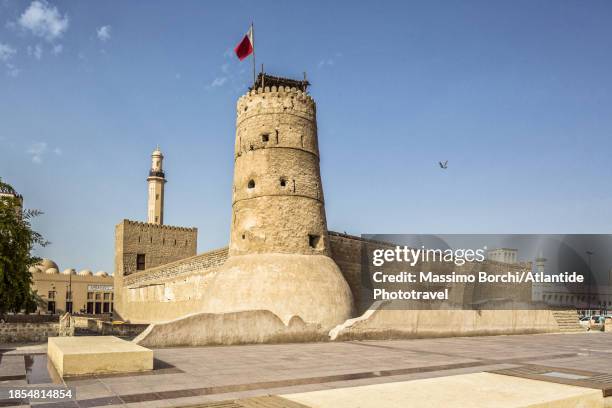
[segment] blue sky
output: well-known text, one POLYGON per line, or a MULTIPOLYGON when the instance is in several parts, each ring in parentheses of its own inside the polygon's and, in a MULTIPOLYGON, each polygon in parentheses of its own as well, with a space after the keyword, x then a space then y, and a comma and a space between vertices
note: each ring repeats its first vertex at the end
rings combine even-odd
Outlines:
POLYGON ((56 260, 60 266, 113 271, 114 225, 124 218, 146 219, 146 178, 152 151, 158 143, 164 152, 167 174, 166 223, 199 227, 199 251, 227 245, 230 222, 235 103, 251 79, 251 59, 240 62, 230 53, 254 19, 257 59, 270 73, 300 78, 305 70, 312 83, 311 93, 317 101, 322 169, 329 229, 354 233, 612 233, 612 171, 609 162, 612 140, 612 2, 600 1, 251 2, 155 1, 106 2, 58 1, 41 2, 0 0, 0 176, 24 195, 26 206, 46 212, 34 224, 53 244, 36 252, 56 260), (439 169, 438 160, 449 160, 448 170, 439 169))

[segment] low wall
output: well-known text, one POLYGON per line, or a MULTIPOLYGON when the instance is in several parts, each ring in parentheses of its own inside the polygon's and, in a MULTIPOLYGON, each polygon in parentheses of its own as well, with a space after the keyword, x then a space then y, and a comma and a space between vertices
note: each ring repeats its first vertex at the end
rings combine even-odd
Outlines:
POLYGON ((89 328, 89 320, 110 321, 112 320, 109 314, 104 314, 102 315, 72 315, 75 323, 75 328, 89 328))
POLYGON ((77 316, 73 316, 76 328, 88 328, 88 322, 89 318, 87 317, 77 316))
POLYGON ((57 314, 6 314, 4 315, 0 315, 0 322, 11 323, 35 323, 58 322, 61 315, 57 314))
POLYGON ((346 340, 369 340, 446 337, 548 333, 556 333, 560 331, 558 324, 551 310, 540 309, 522 310, 389 310, 379 303, 378 308, 371 309, 358 318, 352 319, 337 327, 330 332, 330 339, 339 341, 346 340))
POLYGON ((95 319, 88 319, 87 326, 88 329, 103 335, 110 335, 122 337, 127 337, 136 336, 143 332, 149 325, 147 324, 129 324, 125 323, 119 324, 114 324, 108 321, 103 321, 95 319))
POLYGON ((293 317, 286 326, 278 316, 269 311, 263 310, 249 311, 217 314, 205 313, 199 313, 165 323, 152 324, 140 335, 132 341, 144 347, 200 346, 209 345, 223 345, 257 343, 277 343, 327 341, 327 332, 318 325, 305 324, 299 317, 293 317))
POLYGON ((0 323, 0 343, 20 343, 41 342, 45 342, 48 337, 53 337, 58 336, 59 328, 59 322, 43 322, 41 323, 0 323))
POLYGON ((200 313, 165 323, 152 324, 133 341, 145 347, 199 346, 263 343, 366 340, 448 337, 548 333, 558 333, 560 330, 552 311, 539 309, 525 310, 387 310, 378 303, 377 308, 370 309, 360 317, 348 320, 328 333, 318 325, 307 325, 299 317, 293 317, 287 326, 271 311, 260 310, 218 314, 200 313))

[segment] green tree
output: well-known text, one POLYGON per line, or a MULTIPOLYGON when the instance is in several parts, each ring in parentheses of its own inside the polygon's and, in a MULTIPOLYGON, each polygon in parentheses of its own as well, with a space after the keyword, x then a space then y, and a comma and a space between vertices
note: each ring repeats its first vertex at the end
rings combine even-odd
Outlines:
POLYGON ((39 210, 22 210, 21 202, 12 186, 5 183, 0 179, 0 208, 0 313, 24 311, 28 313, 36 310, 36 293, 31 289, 32 277, 28 269, 29 267, 38 263, 40 259, 31 255, 32 248, 36 245, 44 246, 48 244, 40 234, 32 230, 30 222, 32 218, 42 214, 39 210))

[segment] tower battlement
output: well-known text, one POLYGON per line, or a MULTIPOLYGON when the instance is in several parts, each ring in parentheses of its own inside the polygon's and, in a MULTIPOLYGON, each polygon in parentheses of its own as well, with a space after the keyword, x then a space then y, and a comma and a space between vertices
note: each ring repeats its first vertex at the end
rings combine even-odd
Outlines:
POLYGON ((121 222, 133 226, 139 226, 144 228, 161 229, 170 231, 173 230, 189 232, 197 231, 197 227, 186 227, 167 225, 163 225, 144 222, 135 220, 123 219, 121 222))
POLYGON ((237 103, 237 127, 246 119, 262 113, 262 111, 278 113, 286 113, 304 117, 304 119, 313 120, 316 114, 316 105, 312 97, 306 92, 294 87, 292 88, 281 86, 267 86, 264 88, 259 88, 248 92, 240 98, 237 103))
POLYGON ((306 74, 304 73, 304 80, 297 80, 285 77, 281 77, 273 76, 264 72, 260 72, 257 77, 253 86, 248 89, 251 90, 255 90, 259 88, 271 87, 273 86, 277 87, 294 88, 298 89, 305 92, 310 84, 306 79, 306 74))

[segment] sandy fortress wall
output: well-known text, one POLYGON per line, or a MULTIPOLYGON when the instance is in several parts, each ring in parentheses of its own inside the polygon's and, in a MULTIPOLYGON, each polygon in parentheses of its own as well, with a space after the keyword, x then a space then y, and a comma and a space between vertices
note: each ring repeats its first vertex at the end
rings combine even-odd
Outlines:
MULTIPOLYGON (((124 305, 125 317, 135 323, 161 322, 175 319, 185 315, 200 312, 200 305, 196 300, 201 300, 204 290, 210 279, 227 260, 229 248, 225 247, 130 274, 123 279, 122 298, 127 300, 124 305)), ((366 309, 368 292, 364 290, 362 280, 362 263, 366 252, 384 245, 393 246, 377 241, 370 241, 357 236, 328 231, 331 256, 340 269, 351 290, 355 303, 353 317, 361 315, 366 309)), ((494 298, 509 297, 522 301, 530 301, 531 285, 514 285, 515 293, 508 293, 508 286, 500 285, 499 292, 495 292, 495 285, 487 285, 491 292, 470 294, 480 298, 494 298)), ((502 272, 523 267, 518 264, 507 264, 488 260, 486 270, 502 272)))
POLYGON ((130 315, 124 312, 124 305, 128 301, 123 290, 123 279, 129 275, 196 255, 197 247, 197 228, 186 228, 146 223, 124 220, 115 227, 115 266, 114 281, 115 299, 114 310, 116 318, 123 320, 128 320, 130 315))
MULTIPOLYGON (((168 263, 141 271, 137 271, 122 278, 121 298, 125 299, 122 316, 134 323, 162 322, 175 319, 185 315, 200 312, 200 304, 196 301, 200 300, 206 286, 211 277, 227 259, 229 248, 225 247, 173 262, 168 263)), ((364 242, 361 238, 329 231, 328 233, 333 260, 338 264, 354 295, 357 299, 361 290, 360 260, 362 255, 362 246, 364 242)))
POLYGON ((122 306, 122 318, 133 323, 147 323, 168 321, 200 311, 202 298, 211 277, 227 259, 228 249, 222 248, 174 262, 129 275, 124 280, 120 295, 125 301, 122 306))
MULTIPOLYGON (((396 245, 386 242, 377 241, 329 231, 332 257, 340 268, 351 289, 355 301, 356 315, 359 315, 367 310, 371 304, 371 294, 364 285, 364 266, 371 265, 369 257, 375 249, 393 249, 396 245)), ((457 305, 469 306, 469 304, 495 299, 512 299, 517 302, 530 302, 532 298, 532 285, 528 283, 510 285, 502 284, 473 285, 467 284, 446 286, 442 283, 438 288, 451 287, 451 302, 457 305)), ((532 266, 531 262, 519 263, 507 263, 488 260, 482 262, 473 262, 458 266, 451 263, 443 263, 429 264, 420 262, 413 266, 400 263, 385 267, 386 271, 405 272, 433 271, 437 274, 455 271, 460 274, 477 274, 480 270, 495 275, 502 275, 508 272, 520 272, 526 270, 532 271, 532 266)), ((389 284, 389 289, 393 288, 394 284, 389 284)), ((401 288, 406 284, 396 284, 401 288)), ((436 285, 429 285, 430 289, 436 285)))
MULTIPOLYGON (((125 309, 132 322, 163 323, 152 327, 139 338, 143 345, 156 347, 167 345, 238 344, 258 342, 308 341, 437 337, 560 332, 560 326, 552 311, 534 304, 534 309, 520 310, 385 310, 375 306, 369 311, 357 310, 352 319, 332 330, 328 336, 327 331, 305 324, 297 317, 285 326, 273 313, 260 310, 225 314, 208 314, 200 311, 201 297, 210 281, 227 259, 229 248, 223 248, 132 274, 125 278, 124 297, 128 300, 125 309)), ((381 242, 365 240, 359 237, 328 231, 332 255, 348 282, 355 299, 369 294, 362 289, 361 264, 365 251, 381 247, 381 242)), ((476 294, 476 296, 499 298, 529 299, 530 287, 516 287, 517 293, 506 293, 507 287, 497 293, 476 294)), ((487 269, 503 272, 520 266, 489 261, 487 269)))

